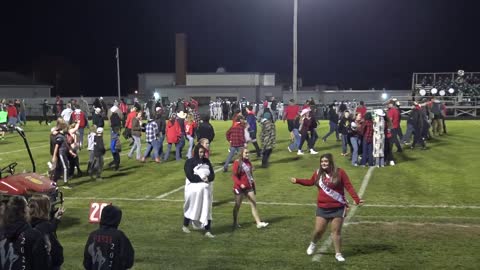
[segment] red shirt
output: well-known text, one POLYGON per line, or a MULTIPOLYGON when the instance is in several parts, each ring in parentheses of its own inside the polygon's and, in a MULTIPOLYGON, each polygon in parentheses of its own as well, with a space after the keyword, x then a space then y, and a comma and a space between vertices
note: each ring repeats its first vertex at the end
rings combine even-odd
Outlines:
POLYGON ((193 121, 190 123, 189 124, 186 120, 184 124, 185 128, 185 132, 187 136, 188 135, 192 136, 195 128, 197 127, 195 126, 197 126, 195 121, 193 121))
POLYGON ((284 119, 291 120, 295 120, 295 119, 299 112, 299 106, 295 105, 288 105, 285 111, 284 115, 284 119))
POLYGON ((7 113, 8 117, 17 117, 17 110, 15 106, 11 105, 10 104, 7 108, 7 113))
POLYGON ((357 106, 356 113, 357 113, 361 114, 361 116, 363 119, 367 111, 367 108, 364 106, 359 106, 358 108, 357 106))
MULTIPOLYGON (((235 160, 232 167, 232 179, 234 183, 233 187, 234 191, 238 191, 242 190, 241 186, 242 184, 244 185, 244 189, 249 189, 253 188, 254 184, 255 183, 250 183, 250 182, 246 173, 239 165, 239 161, 235 160)), ((249 167, 250 169, 251 174, 252 172, 252 166, 251 162, 247 159, 243 159, 243 163, 249 167)), ((237 195, 240 192, 236 192, 237 195)))
POLYGON ((128 105, 126 103, 122 102, 120 104, 120 108, 121 112, 125 114, 128 113, 128 105))
POLYGON ((389 109, 387 113, 388 117, 391 119, 392 123, 392 127, 395 129, 399 128, 400 118, 400 113, 398 109, 393 107, 389 109))
POLYGON ((72 115, 74 121, 79 121, 79 128, 85 128, 86 125, 85 116, 84 112, 80 110, 75 110, 73 114, 72 115))
POLYGON ((135 118, 137 114, 137 112, 135 111, 130 112, 127 116, 126 123, 125 122, 125 127, 131 129, 132 127, 132 122, 133 118, 135 118))
MULTIPOLYGON (((348 192, 357 204, 361 201, 350 181, 347 175, 343 169, 338 168, 338 176, 339 182, 335 185, 329 181, 331 179, 324 179, 324 184, 329 188, 341 194, 346 202, 344 193, 344 189, 347 189, 348 192)), ((344 206, 343 204, 334 199, 328 195, 318 186, 317 206, 320 208, 336 208, 344 206)), ((315 185, 315 181, 317 177, 317 169, 310 179, 297 179, 295 183, 306 186, 311 186, 315 185)))
POLYGON ((227 131, 226 136, 227 141, 229 141, 231 147, 243 147, 245 143, 245 139, 244 126, 238 122, 237 122, 227 131))

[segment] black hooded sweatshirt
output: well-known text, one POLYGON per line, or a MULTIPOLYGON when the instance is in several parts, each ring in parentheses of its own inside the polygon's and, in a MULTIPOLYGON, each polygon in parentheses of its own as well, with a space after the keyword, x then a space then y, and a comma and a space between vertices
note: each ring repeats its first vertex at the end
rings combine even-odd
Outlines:
POLYGON ((47 244, 45 239, 41 232, 32 228, 29 224, 24 221, 18 221, 14 223, 7 225, 3 228, 3 235, 0 236, 0 255, 2 259, 1 269, 22 270, 41 270, 50 269, 50 256, 47 249, 47 244))
POLYGON ((39 231, 48 238, 51 246, 50 252, 51 258, 51 263, 52 267, 57 268, 63 264, 64 260, 63 252, 63 248, 59 241, 57 237, 56 232, 58 225, 59 219, 53 219, 53 222, 41 219, 36 218, 32 218, 31 225, 34 228, 39 231))
POLYGON ((92 269, 109 270, 122 270, 132 268, 134 261, 134 250, 129 240, 123 232, 117 228, 121 221, 122 213, 120 209, 112 205, 108 205, 103 210, 101 216, 100 228, 91 233, 85 246, 83 264, 86 270, 92 269))

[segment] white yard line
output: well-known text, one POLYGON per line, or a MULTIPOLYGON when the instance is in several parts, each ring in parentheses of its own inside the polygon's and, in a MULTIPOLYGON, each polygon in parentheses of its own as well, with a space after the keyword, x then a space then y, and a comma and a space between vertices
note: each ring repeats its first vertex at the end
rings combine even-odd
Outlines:
POLYGON ((393 215, 391 216, 383 215, 367 216, 359 215, 358 218, 377 218, 386 219, 391 218, 410 219, 480 219, 480 217, 474 217, 456 216, 417 216, 397 215, 393 215))
MULTIPOLYGON (((23 148, 19 150, 10 151, 6 152, 0 152, 0 155, 8 154, 13 153, 25 151, 28 151, 24 148, 23 148)), ((45 145, 36 146, 34 147, 30 147, 30 149, 42 148, 43 147, 49 146, 49 144, 45 144, 45 145)))
MULTIPOLYGON (((157 199, 162 199, 166 197, 183 189, 184 187, 184 185, 181 186, 175 189, 160 195, 155 198, 157 199)), ((215 174, 216 173, 220 171, 221 170, 223 170, 223 167, 221 167, 214 170, 215 174)))
MULTIPOLYGON (((147 196, 143 198, 114 197, 112 198, 101 198, 103 199, 125 201, 154 201, 183 202, 183 199, 167 199, 165 197, 157 198, 163 195, 159 195, 159 196, 151 198, 147 196)), ((277 202, 270 202, 256 201, 257 205, 285 206, 293 206, 306 207, 304 206, 316 207, 316 203, 299 203, 277 202)), ((434 205, 422 205, 418 206, 413 206, 411 207, 431 208, 435 208, 446 209, 450 208, 455 209, 480 209, 480 206, 458 205, 442 205, 438 206, 434 205)), ((383 206, 365 204, 361 207, 375 207, 398 208, 407 208, 411 206, 407 205, 381 205, 383 206)), ((371 217, 369 218, 378 217, 418 217, 431 218, 428 216, 356 216, 359 217, 371 217)), ((68 197, 68 199, 76 200, 80 200, 99 199, 99 197, 68 197)), ((244 200, 243 204, 248 204, 250 203, 244 200)), ((183 186, 178 188, 180 189, 184 187, 183 186)), ((172 190, 172 193, 166 192, 172 194, 174 190, 172 190)), ((233 203, 233 201, 229 203, 233 203)))
MULTIPOLYGON (((314 261, 319 262, 322 256, 332 244, 332 238, 330 233, 328 237, 325 241, 324 241, 318 250, 318 252, 312 257, 312 261, 314 261)), ((358 197, 362 198, 365 192, 375 167, 370 167, 362 182, 362 184, 358 193, 358 197)), ((348 224, 349 220, 354 216, 358 208, 358 206, 353 206, 350 212, 344 220, 344 226, 345 228, 348 224)))
POLYGON ((380 225, 399 226, 397 225, 418 226, 440 226, 451 227, 470 228, 480 228, 480 225, 474 224, 466 224, 446 223, 424 222, 421 223, 417 222, 388 222, 380 221, 382 222, 374 221, 361 221, 359 222, 351 222, 348 224, 353 225, 360 225, 365 224, 380 225))
POLYGON ((474 205, 468 206, 470 205, 385 205, 369 204, 365 204, 365 205, 361 207, 368 207, 389 208, 437 208, 458 209, 480 209, 480 206, 474 205))

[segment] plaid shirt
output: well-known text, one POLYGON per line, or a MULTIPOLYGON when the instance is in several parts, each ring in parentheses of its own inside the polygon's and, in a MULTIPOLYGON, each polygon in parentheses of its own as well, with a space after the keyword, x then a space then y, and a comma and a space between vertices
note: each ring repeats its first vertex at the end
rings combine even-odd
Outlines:
POLYGON ((158 126, 156 122, 154 121, 150 121, 146 126, 146 132, 145 130, 146 138, 146 142, 148 143, 153 141, 157 139, 158 130, 158 126))
POLYGON ((231 147, 243 147, 245 143, 245 141, 244 126, 238 123, 237 123, 229 129, 226 134, 227 141, 229 141, 231 147))
POLYGON ((200 123, 200 115, 197 110, 193 110, 193 113, 194 119, 196 123, 200 123))
POLYGON ((366 120, 364 123, 363 134, 364 138, 368 144, 373 142, 373 122, 370 120, 366 120))

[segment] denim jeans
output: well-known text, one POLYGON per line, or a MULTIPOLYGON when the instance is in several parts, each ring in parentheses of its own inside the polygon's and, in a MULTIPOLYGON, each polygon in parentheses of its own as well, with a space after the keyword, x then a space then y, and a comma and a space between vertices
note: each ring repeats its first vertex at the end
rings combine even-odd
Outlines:
POLYGON ((244 148, 242 147, 236 147, 230 146, 230 151, 228 156, 225 162, 224 166, 224 170, 228 170, 228 166, 234 155, 239 151, 240 151, 241 148, 244 148))
MULTIPOLYGON (((168 143, 167 147, 167 151, 165 153, 164 160, 168 160, 171 150, 173 144, 172 143, 168 143)), ((176 145, 175 143, 176 155, 176 161, 181 160, 180 153, 180 145, 178 142, 176 145)))
POLYGON ((289 146, 290 150, 294 151, 295 150, 299 149, 301 138, 300 134, 298 129, 293 129, 292 131, 294 135, 294 140, 289 146))
POLYGON ((352 165, 358 164, 358 154, 359 142, 359 138, 355 136, 351 136, 353 137, 350 137, 350 141, 353 149, 352 154, 352 159, 351 161, 352 165))
POLYGON ((187 158, 191 158, 192 156, 192 152, 194 145, 194 137, 189 135, 186 135, 186 139, 187 138, 189 142, 189 146, 187 154, 187 158))
POLYGON ((128 155, 129 158, 131 158, 133 154, 133 153, 136 149, 136 159, 139 160, 140 160, 141 156, 141 141, 139 136, 132 136, 134 143, 128 155))
POLYGON ((362 165, 366 165, 368 159, 368 164, 369 166, 373 166, 374 165, 373 154, 373 142, 367 143, 365 138, 364 137, 362 145, 363 149, 361 164, 362 165))
POLYGON ((414 130, 414 126, 411 124, 407 124, 407 129, 405 134, 404 135, 402 139, 402 142, 408 142, 406 143, 410 142, 410 139, 412 134, 414 130))
POLYGON ((346 134, 342 134, 342 153, 345 154, 347 153, 348 137, 348 135, 346 134))
POLYGON ((161 135, 160 134, 159 141, 158 156, 158 157, 162 157, 163 153, 164 155, 163 148, 163 144, 165 136, 161 135))
POLYGON ((154 140, 150 142, 147 142, 147 146, 144 154, 144 158, 148 158, 153 150, 153 158, 156 159, 159 157, 158 154, 159 145, 159 141, 158 140, 154 140))
POLYGON ((330 129, 328 133, 324 135, 323 140, 326 140, 334 131, 336 134, 336 139, 339 140, 339 135, 337 127, 337 123, 330 121, 329 122, 330 129))

